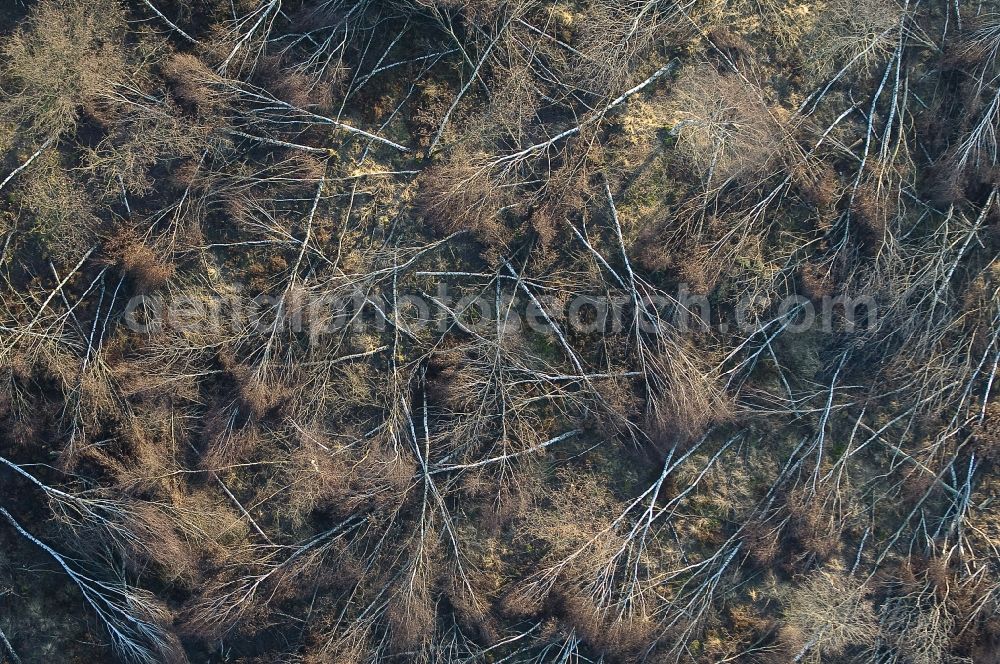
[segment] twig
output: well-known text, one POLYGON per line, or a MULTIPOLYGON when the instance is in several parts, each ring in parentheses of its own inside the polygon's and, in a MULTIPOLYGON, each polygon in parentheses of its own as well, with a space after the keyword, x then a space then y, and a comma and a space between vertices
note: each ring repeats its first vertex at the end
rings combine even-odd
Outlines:
POLYGON ((150 0, 144 0, 145 4, 162 20, 172 29, 189 42, 199 46, 199 42, 188 34, 163 14, 158 8, 154 6, 150 0))
POLYGON ((52 142, 55 138, 51 137, 46 139, 40 148, 34 153, 22 164, 11 172, 0 184, 0 190, 14 177, 20 172, 29 166, 52 142))
POLYGON ((13 664, 21 664, 21 660, 1 628, 0 630, 0 641, 6 649, 13 664))

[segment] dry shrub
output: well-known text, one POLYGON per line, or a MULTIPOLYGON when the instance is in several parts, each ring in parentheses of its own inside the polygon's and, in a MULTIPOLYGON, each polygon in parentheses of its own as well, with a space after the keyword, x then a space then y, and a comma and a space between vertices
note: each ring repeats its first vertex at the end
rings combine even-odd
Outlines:
POLYGON ((622 417, 632 421, 641 418, 644 404, 642 395, 638 393, 626 379, 609 379, 595 383, 595 388, 600 396, 604 408, 594 409, 588 413, 589 418, 593 418, 593 425, 604 435, 611 436, 615 435, 621 425, 622 417))
POLYGON ((557 217, 563 212, 557 206, 549 205, 544 205, 532 211, 530 219, 530 224, 537 237, 541 250, 545 252, 555 248, 555 241, 560 229, 560 224, 557 217))
POLYGON ((299 552, 300 556, 286 554, 284 559, 258 551, 252 564, 259 570, 265 570, 257 575, 235 576, 221 575, 202 585, 199 593, 185 608, 180 620, 187 635, 208 639, 219 639, 233 632, 244 635, 252 635, 267 627, 270 606, 291 600, 300 599, 316 589, 322 560, 326 546, 299 552))
POLYGON ((407 123, 410 129, 410 133, 415 137, 417 145, 424 149, 428 149, 438 130, 442 119, 447 112, 453 100, 454 93, 439 81, 429 78, 424 78, 416 84, 416 90, 415 111, 407 117, 407 123))
POLYGON ((79 405, 81 416, 85 419, 91 419, 95 421, 99 417, 113 418, 116 410, 115 395, 108 371, 101 361, 90 362, 85 370, 78 373, 79 405))
POLYGON ((831 275, 830 269, 813 263, 806 263, 799 270, 799 279, 801 290, 806 296, 814 300, 821 300, 832 295, 835 287, 831 275))
POLYGON ((36 399, 32 398, 25 403, 19 408, 12 408, 0 421, 4 436, 17 448, 31 448, 40 440, 46 438, 46 430, 49 421, 48 414, 39 405, 36 399))
POLYGON ((331 385, 338 397, 335 404, 330 404, 336 413, 345 415, 352 409, 364 407, 378 402, 379 395, 372 365, 358 363, 357 364, 343 365, 336 376, 331 380, 331 385))
POLYGON ((389 445, 374 444, 364 451, 354 470, 356 486, 365 488, 378 487, 382 489, 376 497, 376 502, 385 501, 391 504, 398 504, 413 480, 415 472, 414 462, 400 455, 389 445))
POLYGON ((103 461, 115 478, 115 483, 124 491, 135 494, 170 495, 180 483, 177 473, 179 468, 178 457, 184 451, 179 447, 186 442, 185 432, 178 427, 176 421, 177 414, 172 407, 164 404, 143 404, 147 407, 137 411, 135 416, 118 423, 115 432, 126 450, 124 455, 105 455, 103 461))
POLYGON ((477 641, 489 645, 495 643, 500 637, 501 627, 496 617, 490 610, 489 594, 498 587, 500 580, 476 567, 468 567, 460 571, 453 562, 440 580, 444 595, 447 599, 459 624, 477 636, 477 641))
POLYGON ((441 559, 436 537, 430 532, 430 537, 423 535, 412 540, 406 553, 410 558, 400 577, 394 583, 394 592, 385 609, 385 615, 389 630, 390 646, 395 653, 422 651, 429 645, 434 629, 436 607, 432 591, 432 567, 441 559))
POLYGON ((676 270, 678 282, 687 288, 690 294, 701 296, 709 294, 716 286, 722 274, 721 267, 713 257, 711 252, 703 247, 692 247, 670 257, 670 265, 676 270))
POLYGON ((78 359, 69 349, 55 345, 44 345, 39 348, 39 352, 36 356, 36 375, 40 380, 49 381, 63 389, 68 390, 74 388, 79 377, 80 364, 78 359))
POLYGON ((854 68, 868 70, 894 51, 898 44, 898 30, 902 13, 901 6, 892 0, 830 0, 816 19, 813 31, 806 37, 809 48, 808 65, 819 75, 834 74, 856 58, 854 68))
POLYGON ((769 569, 781 552, 780 530, 770 526, 767 522, 753 521, 744 530, 743 539, 751 560, 756 566, 762 569, 769 569))
POLYGON ((289 493, 283 509, 294 525, 303 525, 314 510, 333 508, 346 512, 358 506, 359 501, 351 495, 351 485, 354 479, 353 467, 348 452, 329 440, 321 440, 311 435, 288 456, 287 481, 297 489, 289 493))
POLYGON ((863 249, 870 255, 874 254, 883 243, 887 225, 887 207, 884 201, 880 200, 871 186, 861 185, 857 189, 853 197, 851 208, 851 219, 854 223, 863 249))
POLYGON ((308 181, 308 185, 310 189, 314 187, 314 183, 323 179, 326 174, 326 164, 321 160, 311 155, 296 151, 289 154, 287 164, 291 170, 294 177, 308 181))
POLYGON ((458 152, 446 162, 428 169, 422 179, 421 197, 423 210, 432 225, 442 233, 452 233, 463 230, 471 231, 478 240, 489 246, 503 247, 506 243, 505 231, 500 219, 503 208, 511 202, 509 189, 505 189, 491 179, 488 167, 479 156, 458 152))
POLYGON ((822 213, 829 213, 834 209, 841 194, 841 187, 836 172, 831 165, 824 162, 808 165, 802 164, 792 170, 793 179, 806 202, 818 209, 822 213))
POLYGON ((175 266, 165 257, 132 229, 127 227, 120 227, 104 246, 111 261, 119 265, 130 278, 138 292, 148 292, 163 287, 174 274, 175 266))
POLYGON ((547 595, 540 597, 533 586, 527 584, 509 587, 499 600, 498 607, 501 615, 519 620, 534 616, 538 616, 542 611, 547 595))
MULTIPOLYGON (((280 514, 297 527, 305 524, 313 512, 320 511, 345 518, 361 509, 380 509, 396 510, 406 497, 416 472, 411 458, 405 457, 378 441, 365 445, 344 444, 337 439, 324 436, 318 431, 310 430, 305 434, 297 430, 299 445, 289 453, 284 472, 275 480, 278 484, 262 491, 266 495, 270 490, 293 485, 296 491, 288 492, 280 514)), ((352 442, 364 437, 359 433, 349 432, 342 437, 352 442)))
POLYGON ((979 648, 997 637, 996 602, 995 589, 988 575, 977 574, 969 575, 968 561, 957 548, 927 557, 912 553, 895 571, 886 570, 884 577, 888 597, 883 607, 885 637, 905 660, 917 664, 947 661, 963 662, 970 661, 954 655, 972 654, 972 662, 993 661, 977 657, 979 648))
POLYGON ((194 55, 179 52, 169 57, 160 65, 161 71, 171 86, 171 91, 178 101, 202 113, 215 109, 223 98, 214 86, 222 80, 219 76, 194 55))
POLYGON ((4 75, 12 82, 12 92, 0 106, 0 112, 15 122, 29 126, 41 135, 54 136, 75 125, 80 107, 90 104, 117 79, 123 75, 125 67, 120 41, 125 25, 124 12, 116 0, 96 0, 85 2, 74 0, 43 0, 33 8, 25 24, 2 45, 4 75))
POLYGON ((966 193, 974 179, 975 175, 979 175, 981 171, 970 171, 961 162, 960 144, 947 152, 936 165, 929 167, 928 171, 929 175, 928 193, 936 204, 945 207, 952 204, 960 204, 966 197, 966 193))
MULTIPOLYGON (((549 503, 536 505, 531 517, 524 522, 522 536, 528 539, 541 540, 549 545, 548 561, 559 562, 561 558, 607 530, 614 515, 621 513, 621 506, 606 487, 600 477, 593 475, 573 476, 562 472, 562 479, 565 483, 560 490, 549 495, 549 503)), ((615 551, 620 542, 613 532, 608 532, 590 545, 596 551, 615 551)), ((601 556, 583 556, 573 564, 579 564, 584 577, 601 566, 601 556)))
POLYGON ((669 38, 670 29, 685 22, 675 20, 674 6, 669 4, 620 2, 616 0, 598 0, 588 4, 582 16, 576 17, 568 12, 578 50, 585 54, 574 69, 574 74, 579 77, 582 88, 610 97, 617 95, 635 79, 644 59, 660 40, 669 38))
POLYGON ((774 660, 783 664, 795 661, 796 657, 805 650, 810 642, 808 635, 800 628, 796 626, 786 624, 780 626, 777 631, 777 642, 778 646, 774 660))
POLYGON ((182 618, 186 633, 206 638, 219 638, 233 630, 246 635, 253 635, 268 625, 268 614, 270 606, 302 601, 315 596, 318 591, 341 590, 353 586, 358 577, 359 568, 347 553, 341 541, 334 539, 320 543, 301 542, 279 553, 258 547, 244 550, 244 558, 228 560, 230 570, 238 569, 237 565, 253 569, 254 573, 243 575, 221 574, 203 586, 195 599, 188 604, 182 618), (331 558, 344 564, 340 569, 332 568, 328 563, 331 558))
POLYGON ((276 98, 298 108, 306 108, 324 100, 313 98, 313 93, 322 91, 327 86, 316 86, 311 78, 300 72, 283 67, 279 58, 269 57, 263 59, 255 68, 253 72, 253 80, 261 88, 267 91, 276 98))
POLYGON ((281 391, 254 377, 249 369, 241 366, 231 368, 230 373, 237 385, 238 392, 241 409, 254 421, 260 421, 278 408, 283 398, 281 391))
POLYGON ((198 559, 204 567, 211 568, 226 565, 244 564, 252 560, 249 541, 250 527, 241 514, 237 513, 230 503, 223 503, 224 496, 217 498, 206 490, 195 490, 185 487, 183 492, 180 488, 171 494, 171 502, 175 526, 189 544, 196 549, 198 559))
MULTIPOLYGON (((950 640, 953 651, 967 651, 982 639, 990 639, 992 630, 996 630, 997 625, 995 618, 1000 597, 997 597, 995 584, 988 575, 978 573, 969 576, 969 569, 967 566, 972 558, 968 554, 957 550, 924 556, 912 555, 900 566, 898 584, 902 592, 896 593, 910 602, 911 607, 915 601, 920 610, 930 614, 934 619, 943 621, 954 629, 937 637, 950 640)), ((911 645, 919 650, 929 644, 922 641, 911 645)), ((982 570, 981 561, 972 564, 982 570)), ((992 637, 995 638, 999 632, 993 631, 992 637)))
POLYGON ((544 486, 544 465, 540 463, 524 463, 515 473, 485 470, 467 473, 462 479, 462 491, 481 505, 482 514, 480 524, 481 530, 486 533, 498 534, 507 526, 513 524, 524 514, 531 510, 539 499, 544 486))
POLYGON ((620 653, 620 658, 624 661, 629 661, 633 658, 639 657, 648 646, 655 641, 657 634, 657 624, 651 616, 631 616, 625 620, 614 622, 609 631, 609 648, 613 652, 620 653))
POLYGON ((997 13, 991 12, 976 16, 971 16, 965 20, 963 33, 959 35, 957 39, 951 40, 944 45, 945 51, 941 66, 945 71, 975 67, 988 66, 996 62, 998 52, 997 48, 999 35, 997 13))
POLYGON ((268 418, 282 419, 285 415, 290 391, 285 385, 262 380, 246 367, 235 362, 225 351, 219 355, 228 390, 211 407, 203 418, 202 436, 207 446, 202 463, 206 468, 220 468, 249 459, 262 450, 273 449, 277 446, 280 432, 263 425, 268 418))
POLYGON ((563 621, 577 631, 585 641, 600 648, 608 635, 600 609, 596 606, 592 598, 572 589, 560 589, 556 594, 556 599, 563 621))
POLYGON ((201 166, 200 160, 196 159, 183 159, 170 165, 169 171, 164 179, 172 186, 177 189, 184 190, 195 189, 200 192, 210 190, 212 186, 202 187, 198 187, 195 185, 203 184, 207 184, 212 180, 210 175, 203 180, 199 177, 205 175, 201 166))
POLYGON ((911 664, 935 664, 946 661, 950 650, 950 635, 956 620, 945 604, 931 600, 924 600, 918 595, 907 596, 890 598, 881 609, 885 627, 884 632, 895 647, 911 664))
POLYGON ((757 608, 751 605, 740 605, 731 605, 728 610, 728 614, 729 622, 733 630, 739 633, 751 632, 752 633, 764 633, 771 627, 772 621, 769 617, 763 616, 757 608))
POLYGON ((741 58, 750 57, 752 50, 750 44, 740 35, 724 27, 715 27, 710 30, 707 36, 716 47, 726 52, 730 57, 741 58))
POLYGON ((32 231, 49 255, 59 264, 73 265, 93 242, 100 223, 92 203, 92 197, 82 184, 64 170, 56 153, 51 151, 34 162, 30 176, 21 180, 18 200, 24 210, 32 221, 32 231))
POLYGON ((154 401, 162 397, 170 397, 187 401, 195 401, 198 397, 198 384, 197 377, 185 373, 188 367, 165 365, 160 358, 139 356, 121 359, 114 362, 110 368, 115 384, 124 396, 135 400, 154 401))
POLYGON ((128 560, 135 573, 140 574, 149 563, 153 563, 166 581, 191 588, 198 582, 200 575, 200 558, 193 541, 178 530, 176 515, 163 506, 150 502, 138 501, 130 505, 129 518, 126 526, 135 538, 128 560))
POLYGON ((791 493, 785 501, 790 516, 789 533, 808 554, 814 555, 822 560, 828 559, 841 548, 841 527, 834 517, 825 509, 822 495, 812 494, 806 486, 791 493))
POLYGON ((645 226, 640 230, 634 244, 635 260, 638 265, 648 272, 657 272, 666 270, 674 265, 674 256, 666 249, 664 238, 666 231, 662 224, 653 223, 645 226))
POLYGON ((652 619, 633 616, 618 618, 613 611, 604 611, 594 603, 592 597, 573 589, 563 589, 557 592, 557 610, 563 623, 577 632, 583 640, 596 649, 613 656, 617 656, 618 661, 628 661, 640 655, 643 649, 654 640, 656 633, 656 624, 652 619))
POLYGON ((688 348, 676 343, 673 348, 650 361, 650 370, 656 391, 647 405, 646 432, 652 442, 659 448, 665 450, 672 448, 675 444, 690 442, 702 434, 711 426, 729 420, 733 414, 732 402, 718 384, 715 377, 703 365, 700 359, 688 348))
POLYGON ((984 416, 981 422, 976 422, 973 427, 973 445, 975 454, 996 464, 1000 459, 1000 399, 993 398, 986 404, 984 416))
POLYGON ((269 416, 278 415, 289 396, 289 390, 283 385, 268 382, 259 377, 251 368, 238 362, 230 352, 222 351, 217 358, 223 370, 225 378, 232 388, 242 415, 253 422, 258 422, 269 416))
POLYGON ((467 24, 469 28, 481 30, 488 24, 498 20, 504 16, 503 11, 508 5, 500 0, 405 0, 405 2, 418 6, 424 10, 429 10, 435 14, 455 14, 461 17, 463 23, 467 24))
MULTIPOLYGON (((528 62, 516 61, 510 64, 497 62, 492 68, 490 86, 494 92, 489 104, 483 126, 490 127, 498 136, 519 136, 536 120, 538 111, 543 104, 538 87, 534 83, 532 72, 528 62)), ((550 49, 546 55, 552 58, 553 66, 564 66, 561 56, 565 53, 550 49)), ((546 44, 538 44, 541 50, 545 49, 546 44)), ((432 134, 436 134, 438 128, 434 126, 432 134)))
POLYGON ((310 627, 308 645, 294 662, 302 664, 366 664, 372 645, 367 637, 368 629, 356 628, 342 635, 331 636, 335 628, 325 625, 321 627, 310 627))
POLYGON ((203 427, 202 434, 206 447, 202 462, 203 467, 210 469, 223 469, 251 458, 265 445, 264 434, 254 426, 243 426, 245 419, 236 410, 215 405, 202 417, 203 427))
POLYGON ((404 597, 398 597, 391 601, 386 608, 386 618, 390 629, 392 649, 399 654, 421 650, 427 644, 433 631, 434 619, 434 608, 429 596, 421 596, 417 597, 407 593, 404 597))
POLYGON ((822 569, 814 572, 801 580, 785 599, 784 604, 785 625, 781 628, 780 637, 790 655, 799 655, 807 645, 824 656, 835 657, 843 654, 847 647, 857 645, 871 645, 879 633, 878 624, 871 602, 867 599, 869 592, 862 582, 838 570, 822 569))
POLYGON ((86 150, 87 168, 103 183, 105 194, 113 200, 119 200, 124 186, 126 191, 144 195, 153 191, 154 181, 150 171, 178 159, 192 159, 200 155, 209 143, 209 128, 193 124, 181 116, 177 108, 167 102, 156 107, 145 104, 120 104, 116 102, 106 106, 105 119, 108 133, 95 148, 86 150))
MULTIPOLYGON (((634 648, 650 633, 644 606, 658 600, 654 583, 637 589, 626 581, 607 580, 613 587, 597 588, 625 545, 621 534, 611 527, 611 520, 622 511, 622 506, 610 493, 596 476, 582 476, 566 473, 563 478, 568 482, 550 496, 550 504, 538 504, 523 522, 518 538, 534 546, 543 545, 547 554, 529 577, 508 589, 500 604, 503 614, 514 617, 526 617, 554 610, 596 647, 626 651, 634 648), (623 609, 616 601, 626 595, 630 597, 629 608, 623 609), (559 569, 557 578, 550 576, 554 569, 559 569), (605 591, 610 591, 610 598, 602 596, 605 591)), ((646 553, 654 559, 661 550, 652 543, 646 553)))
MULTIPOLYGON (((720 24, 729 25, 731 30, 752 35, 751 43, 755 45, 764 44, 774 44, 781 48, 797 51, 803 37, 812 27, 815 21, 816 5, 793 2, 786 0, 713 0, 713 2, 700 3, 692 10, 698 15, 699 23, 705 25, 720 24)), ((720 49, 729 50, 731 59, 734 54, 731 47, 725 41, 715 43, 720 49)))
MULTIPOLYGON (((974 341, 973 352, 979 354, 988 352, 991 337, 994 330, 992 323, 992 311, 994 307, 994 291, 1000 284, 1000 262, 994 261, 977 275, 964 283, 964 288, 960 291, 961 310, 967 319, 965 327, 969 335, 974 341)), ((989 244, 995 244, 998 255, 1000 252, 1000 224, 994 224, 987 227, 983 235, 989 251, 993 249, 989 244)))
POLYGON ((691 68, 681 75, 674 86, 672 100, 676 119, 672 132, 677 137, 678 145, 694 168, 709 183, 716 186, 732 181, 753 183, 753 179, 762 180, 780 166, 784 156, 793 146, 781 121, 782 111, 765 103, 761 90, 736 73, 720 74, 713 66, 705 64, 691 68))
POLYGON ((177 511, 171 505, 173 494, 169 487, 163 487, 165 477, 176 477, 177 466, 171 463, 169 451, 148 442, 147 449, 134 456, 128 456, 104 450, 96 446, 88 446, 82 449, 74 460, 76 464, 90 468, 100 468, 109 475, 115 490, 108 493, 108 502, 115 506, 107 511, 106 522, 88 524, 96 528, 87 528, 76 533, 84 539, 81 546, 88 547, 101 540, 100 535, 109 535, 130 571, 138 576, 148 572, 151 566, 160 578, 169 583, 189 587, 197 581, 200 571, 200 561, 195 540, 185 529, 177 511))
POLYGON ((364 568, 349 552, 344 542, 334 539, 308 551, 288 563, 284 564, 271 580, 275 588, 274 594, 269 596, 270 601, 279 601, 298 600, 309 597, 318 590, 333 591, 344 591, 352 588, 363 578, 364 568))

